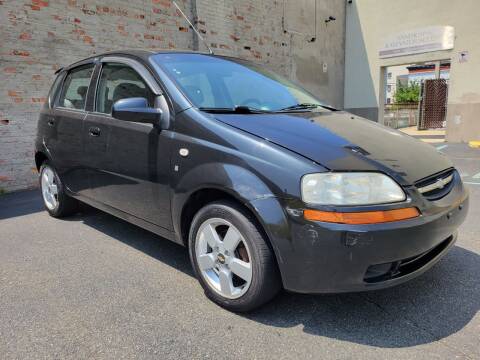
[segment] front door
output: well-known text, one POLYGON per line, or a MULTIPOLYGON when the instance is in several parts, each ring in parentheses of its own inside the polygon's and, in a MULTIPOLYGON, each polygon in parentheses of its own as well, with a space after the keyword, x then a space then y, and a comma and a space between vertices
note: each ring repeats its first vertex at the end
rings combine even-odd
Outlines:
POLYGON ((121 63, 103 63, 98 84, 94 111, 87 114, 84 124, 85 152, 93 172, 92 182, 94 199, 104 204, 144 220, 168 229, 172 228, 170 209, 170 186, 169 182, 170 164, 170 138, 153 125, 117 120, 110 115, 113 103, 121 99, 135 97, 145 97, 151 106, 155 106, 156 96, 143 79, 132 67, 121 63))

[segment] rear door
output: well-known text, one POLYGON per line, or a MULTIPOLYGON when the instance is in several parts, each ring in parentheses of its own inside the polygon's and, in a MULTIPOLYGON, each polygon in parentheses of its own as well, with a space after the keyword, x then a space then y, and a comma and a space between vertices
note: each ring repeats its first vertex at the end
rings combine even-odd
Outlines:
POLYGON ((48 124, 52 129, 51 136, 47 145, 53 160, 55 166, 66 187, 72 192, 83 195, 88 195, 89 191, 89 182, 84 155, 83 135, 83 121, 86 116, 85 110, 89 88, 95 64, 91 63, 76 67, 68 71, 63 81, 62 87, 54 108, 53 117, 48 124))
POLYGON ((172 229, 170 210, 170 138, 167 131, 162 131, 150 124, 129 122, 116 119, 111 116, 112 105, 120 99, 135 97, 145 97, 152 107, 157 106, 161 91, 153 78, 142 65, 130 59, 117 58, 103 59, 96 92, 95 108, 86 116, 84 129, 85 143, 85 152, 93 172, 92 183, 95 200, 121 211, 168 229, 172 229))

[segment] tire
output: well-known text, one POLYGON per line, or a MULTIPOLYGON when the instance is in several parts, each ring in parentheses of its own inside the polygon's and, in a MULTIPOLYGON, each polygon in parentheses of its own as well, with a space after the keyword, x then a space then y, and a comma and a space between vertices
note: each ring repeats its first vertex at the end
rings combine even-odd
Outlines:
POLYGON ((189 253, 194 271, 208 298, 226 309, 236 312, 247 312, 259 307, 273 298, 281 288, 281 283, 279 273, 274 254, 257 223, 249 213, 233 202, 225 201, 219 201, 207 205, 198 211, 194 217, 189 231, 189 253), (237 245, 233 245, 238 237, 237 245))
POLYGON ((73 214, 78 211, 78 207, 79 203, 76 199, 72 198, 65 193, 65 189, 54 167, 47 161, 42 163, 39 172, 39 179, 40 187, 45 208, 52 217, 59 218, 73 214), (50 184, 50 191, 47 189, 50 184), (49 179, 53 179, 53 182, 49 179))

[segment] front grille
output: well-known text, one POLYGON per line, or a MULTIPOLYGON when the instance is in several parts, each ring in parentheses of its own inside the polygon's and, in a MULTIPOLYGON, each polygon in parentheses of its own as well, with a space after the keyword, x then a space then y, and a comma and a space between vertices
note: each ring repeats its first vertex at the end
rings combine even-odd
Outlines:
POLYGON ((388 263, 373 265, 370 266, 367 270, 364 277, 364 281, 368 283, 375 283, 400 277, 416 271, 424 266, 434 259, 447 248, 454 239, 452 235, 432 249, 415 256, 388 263))
POLYGON ((433 175, 414 183, 419 192, 427 199, 432 201, 437 200, 447 195, 451 190, 454 184, 456 173, 455 169, 448 169, 444 171, 433 175))

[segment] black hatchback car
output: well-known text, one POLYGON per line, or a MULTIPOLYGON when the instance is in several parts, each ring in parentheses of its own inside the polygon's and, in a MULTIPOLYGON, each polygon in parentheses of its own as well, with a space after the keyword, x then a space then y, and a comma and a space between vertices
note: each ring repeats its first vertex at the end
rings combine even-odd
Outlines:
POLYGON ((454 245, 457 230, 467 214, 468 196, 458 173, 447 158, 432 147, 399 132, 328 106, 300 87, 256 64, 238 59, 199 53, 128 51, 104 54, 78 62, 59 71, 39 118, 35 157, 45 206, 51 216, 60 217, 74 212, 80 200, 187 247, 196 276, 210 299, 231 310, 248 311, 268 301, 281 289, 305 293, 363 291, 395 285, 418 276, 439 260, 454 245))

